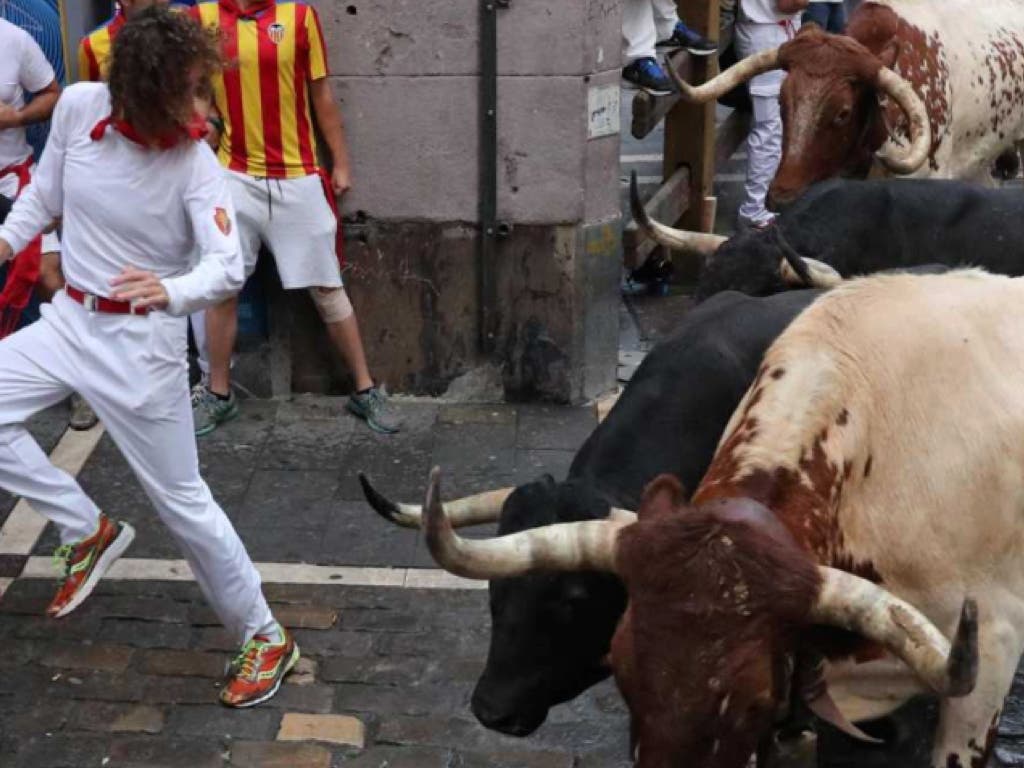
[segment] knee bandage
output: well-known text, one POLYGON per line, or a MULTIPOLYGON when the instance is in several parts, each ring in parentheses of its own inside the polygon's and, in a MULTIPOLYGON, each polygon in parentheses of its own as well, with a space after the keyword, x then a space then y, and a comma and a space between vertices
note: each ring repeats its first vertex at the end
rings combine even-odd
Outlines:
POLYGON ((321 317, 325 323, 331 323, 343 321, 353 314, 353 308, 346 292, 343 287, 329 288, 319 288, 315 287, 308 290, 321 317))

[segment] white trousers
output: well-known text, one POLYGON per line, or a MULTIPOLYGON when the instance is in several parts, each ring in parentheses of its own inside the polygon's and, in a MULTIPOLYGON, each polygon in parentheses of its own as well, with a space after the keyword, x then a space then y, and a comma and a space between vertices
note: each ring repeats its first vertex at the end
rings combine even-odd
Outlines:
POLYGON ((657 42, 671 36, 679 19, 675 0, 625 0, 622 11, 623 67, 641 58, 655 57, 657 42))
MULTIPOLYGON (((780 69, 757 76, 750 81, 749 86, 753 108, 753 123, 747 141, 747 169, 744 199, 738 211, 739 220, 748 223, 759 224, 771 221, 774 215, 766 209, 765 204, 768 189, 777 171, 782 149, 782 122, 778 98, 785 72, 780 69)), ((776 47, 791 38, 795 27, 784 27, 777 24, 763 24, 740 21, 736 24, 734 36, 738 56, 743 59, 762 50, 776 47)))
POLYGON ((24 427, 25 419, 77 391, 89 402, 128 462, 162 520, 182 550, 206 599, 239 643, 273 624, 273 617, 262 593, 260 577, 233 527, 200 475, 187 381, 185 320, 158 312, 137 316, 91 313, 61 292, 41 308, 41 320, 0 341, 0 487, 23 497, 59 528, 61 541, 67 543, 90 536, 97 528, 99 511, 73 477, 55 467, 24 427))

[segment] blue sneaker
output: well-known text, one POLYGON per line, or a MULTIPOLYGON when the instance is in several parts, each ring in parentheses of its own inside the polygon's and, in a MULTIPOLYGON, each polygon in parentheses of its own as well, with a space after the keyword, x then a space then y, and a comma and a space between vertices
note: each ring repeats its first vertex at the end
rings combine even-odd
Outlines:
POLYGON ((654 57, 645 57, 637 60, 625 67, 622 71, 623 80, 655 96, 671 95, 674 91, 674 86, 667 74, 654 57))
POLYGON ((718 45, 689 28, 684 22, 678 21, 671 36, 663 41, 659 41, 656 45, 661 48, 684 48, 693 55, 700 56, 709 56, 718 52, 718 45))

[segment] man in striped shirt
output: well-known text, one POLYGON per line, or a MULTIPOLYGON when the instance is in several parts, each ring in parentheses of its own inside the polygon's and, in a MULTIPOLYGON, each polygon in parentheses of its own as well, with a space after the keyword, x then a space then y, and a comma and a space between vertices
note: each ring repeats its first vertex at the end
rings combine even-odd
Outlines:
MULTIPOLYGON (((349 160, 341 115, 328 83, 325 45, 315 10, 303 2, 266 0, 209 0, 191 10, 203 24, 220 30, 228 65, 213 83, 216 119, 222 126, 218 156, 227 171, 248 274, 253 272, 261 242, 273 252, 284 289, 307 288, 335 346, 354 377, 356 390, 347 407, 377 432, 390 433, 398 430, 387 413, 386 398, 370 377, 356 318, 342 283, 340 239, 334 199, 350 187, 349 160), (330 175, 318 165, 314 119, 333 160, 330 175)), ((205 311, 209 376, 195 389, 194 414, 197 435, 206 434, 239 413, 230 385, 230 358, 237 330, 237 297, 205 311)))
POLYGON ((139 11, 154 4, 164 4, 169 0, 122 0, 117 4, 114 16, 80 41, 78 52, 78 80, 97 82, 106 79, 109 63, 109 56, 113 42, 126 21, 139 11))

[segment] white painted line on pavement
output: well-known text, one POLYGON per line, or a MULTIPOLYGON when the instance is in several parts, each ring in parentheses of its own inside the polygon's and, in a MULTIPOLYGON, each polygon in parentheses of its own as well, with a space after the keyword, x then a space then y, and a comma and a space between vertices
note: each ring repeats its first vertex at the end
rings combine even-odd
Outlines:
MULTIPOLYGON (((312 565, 297 563, 255 563, 264 583, 391 587, 417 589, 485 589, 488 582, 462 579, 439 569, 407 568, 386 568, 312 565)), ((127 581, 190 581, 195 580, 186 560, 169 560, 134 558, 120 558, 103 578, 127 581)), ((20 578, 39 579, 55 578, 50 557, 32 556, 28 560, 20 578)))
MULTIPOLYGON (((23 499, 19 499, 17 503, 0 530, 0 554, 26 555, 31 552, 46 526, 47 520, 39 514, 23 499)), ((98 424, 85 432, 67 429, 50 456, 51 460, 57 467, 76 477, 98 443, 104 432, 103 424, 98 424)))
POLYGON ((635 163, 662 162, 664 157, 663 154, 637 154, 633 155, 620 155, 620 164, 635 163))
POLYGON ((16 580, 14 578, 0 578, 0 601, 2 601, 3 596, 6 591, 11 584, 16 580))

